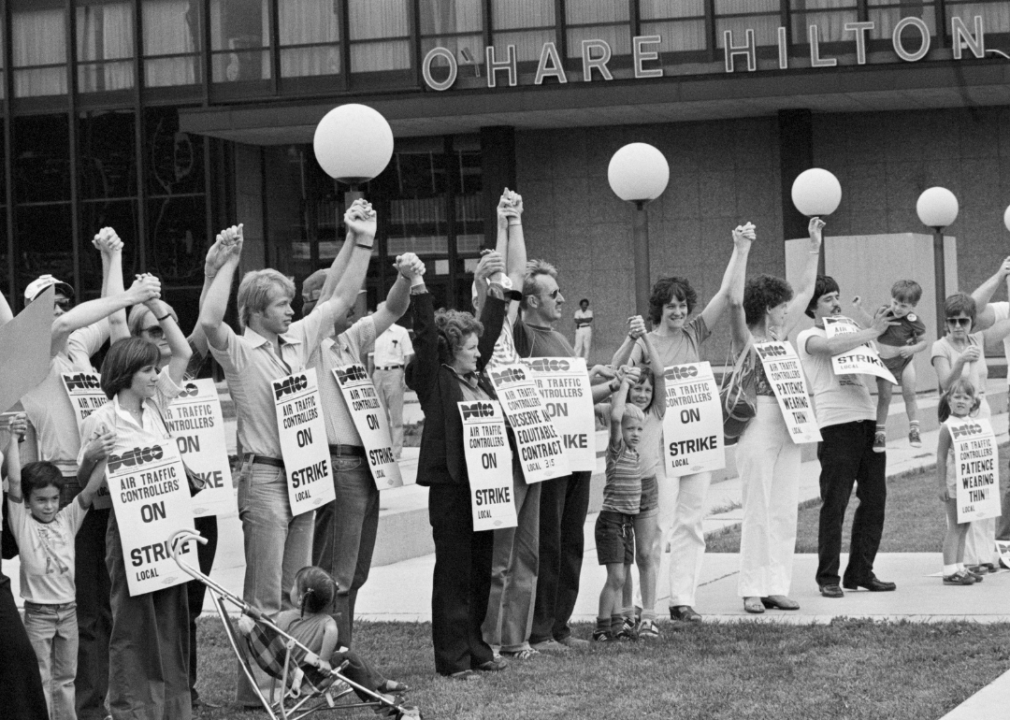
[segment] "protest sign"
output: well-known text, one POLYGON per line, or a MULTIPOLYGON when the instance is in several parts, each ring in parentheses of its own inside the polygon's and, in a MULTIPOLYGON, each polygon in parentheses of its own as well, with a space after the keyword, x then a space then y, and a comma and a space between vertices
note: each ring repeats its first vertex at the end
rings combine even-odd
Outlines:
POLYGON ((548 414, 561 437, 571 471, 596 471, 595 419, 590 383, 584 358, 558 357, 529 358, 522 361, 532 374, 548 414))
POLYGON ((380 402, 372 381, 363 365, 353 364, 332 369, 333 374, 365 449, 372 476, 379 490, 402 486, 403 482, 398 463, 395 459, 387 415, 380 402))
POLYGON ((958 524, 1001 516, 1001 502, 999 494, 999 472, 995 436, 989 420, 984 418, 950 418, 945 422, 951 434, 955 470, 958 524))
POLYGON ((795 444, 818 442, 822 439, 818 428, 799 359, 790 343, 784 342, 754 342, 754 347, 763 365, 765 376, 775 395, 782 413, 789 435, 795 444))
POLYGON ((61 374, 64 387, 73 409, 79 432, 81 430, 85 419, 95 411, 107 403, 108 399, 100 386, 101 378, 98 373, 90 372, 76 372, 61 374))
POLYGON ((548 414, 530 371, 521 364, 500 365, 488 373, 506 417, 514 432, 521 465, 527 483, 539 482, 572 474, 561 438, 548 414))
POLYGON ((9 411, 20 398, 43 381, 51 368, 51 328, 53 320, 53 300, 56 290, 52 286, 46 290, 15 317, 0 328, 0 367, 3 371, 0 375, 0 412, 9 411))
MULTIPOLYGON (((852 350, 831 357, 832 367, 835 375, 852 375, 867 374, 882 378, 892 383, 898 384, 893 375, 881 361, 876 350, 872 345, 865 343, 852 350)), ((855 321, 843 316, 824 317, 825 332, 829 340, 837 336, 859 332, 861 329, 855 321)))
POLYGON ((517 526, 517 518, 512 491, 512 454, 509 447, 502 411, 498 402, 490 400, 471 402, 467 401, 459 402, 458 406, 463 424, 464 449, 470 488, 474 531, 492 530, 517 526))
POLYGON ((335 498, 326 431, 322 413, 315 368, 309 368, 271 382, 281 448, 288 485, 288 492, 292 515, 296 516, 311 511, 335 498))
MULTIPOLYGON (((129 594, 136 596, 187 582, 192 578, 181 570, 172 557, 169 539, 180 529, 194 529, 190 492, 178 449, 173 441, 167 440, 109 455, 107 463, 106 475, 122 546, 129 594)), ((195 565, 194 543, 188 543, 182 550, 193 558, 189 561, 195 565)))
POLYGON ((183 392, 164 410, 163 415, 168 431, 174 439, 187 467, 202 480, 204 489, 193 497, 193 513, 195 517, 218 515, 236 509, 230 469, 222 409, 217 388, 213 380, 208 378, 183 382, 183 392))
POLYGON ((666 400, 667 407, 663 422, 664 449, 667 476, 676 477, 724 468, 725 460, 722 410, 720 404, 718 388, 709 362, 702 362, 672 366, 665 369, 666 400))

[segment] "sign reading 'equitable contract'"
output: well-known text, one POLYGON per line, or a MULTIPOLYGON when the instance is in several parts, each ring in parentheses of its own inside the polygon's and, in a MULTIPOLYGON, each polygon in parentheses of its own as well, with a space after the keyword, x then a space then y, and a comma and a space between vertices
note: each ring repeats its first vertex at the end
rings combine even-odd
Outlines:
POLYGON ((958 521, 962 523, 1001 516, 1001 505, 999 490, 999 475, 995 436, 988 418, 949 418, 946 423, 950 431, 954 456, 958 521))
POLYGON ((387 415, 379 400, 372 381, 364 367, 358 363, 336 368, 332 371, 365 449, 373 478, 379 490, 403 486, 399 465, 394 454, 387 415))
POLYGON ((336 498, 330 466, 330 457, 315 368, 308 368, 300 372, 272 381, 281 450, 288 482, 288 492, 292 515, 298 515, 310 511, 336 498))
POLYGON ((663 422, 664 443, 667 476, 674 477, 725 468, 725 454, 723 444, 723 422, 717 385, 709 362, 702 362, 666 367, 665 372, 666 398, 667 407, 663 422))
MULTIPOLYGON (((852 350, 831 357, 832 367, 835 375, 852 375, 867 374, 882 378, 892 383, 898 384, 893 375, 887 368, 880 359, 876 349, 869 344, 863 344, 852 350)), ((844 316, 824 317, 825 330, 827 338, 831 339, 837 336, 859 332, 861 329, 856 322, 844 316)))
POLYGON ((464 449, 471 495, 473 530, 478 531, 512 527, 517 526, 517 517, 512 494, 512 457, 507 438, 501 407, 497 401, 490 400, 473 402, 467 401, 457 403, 463 424, 464 449))
POLYGON ((523 364, 531 371, 541 397, 556 429, 560 434, 571 471, 595 471, 596 465, 595 420, 590 383, 584 358, 556 357, 543 357, 523 360, 523 364))
POLYGON ((572 474, 561 438, 545 408, 535 381, 527 368, 520 364, 510 365, 500 365, 488 373, 508 421, 514 432, 521 465, 527 483, 535 483, 572 474))

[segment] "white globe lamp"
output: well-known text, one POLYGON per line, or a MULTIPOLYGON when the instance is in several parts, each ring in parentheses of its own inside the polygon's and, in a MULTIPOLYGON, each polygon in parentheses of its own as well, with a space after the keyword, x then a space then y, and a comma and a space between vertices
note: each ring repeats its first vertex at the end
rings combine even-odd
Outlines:
POLYGON ((794 205, 801 214, 810 217, 822 217, 830 215, 836 211, 841 201, 842 191, 838 179, 829 171, 819 168, 811 168, 798 175, 794 181, 791 191, 791 197, 794 205))
POLYGON ((319 164, 328 175, 341 182, 354 186, 368 181, 379 175, 388 164, 392 156, 394 143, 392 131, 387 121, 379 112, 367 106, 358 104, 345 104, 330 110, 317 125, 313 141, 314 154, 319 164))
POLYGON ((1010 230, 1010 206, 1008 206, 1004 214, 1004 223, 1008 230, 1010 230))
POLYGON ((945 188, 939 187, 933 187, 924 191, 917 200, 916 211, 921 222, 928 227, 936 229, 941 229, 953 224, 957 217, 959 210, 958 200, 952 192, 945 188))
POLYGON ((608 167, 608 181, 614 193, 623 200, 639 204, 643 204, 656 199, 665 191, 669 181, 669 166, 664 155, 654 146, 644 143, 631 143, 618 150, 612 157, 608 167))

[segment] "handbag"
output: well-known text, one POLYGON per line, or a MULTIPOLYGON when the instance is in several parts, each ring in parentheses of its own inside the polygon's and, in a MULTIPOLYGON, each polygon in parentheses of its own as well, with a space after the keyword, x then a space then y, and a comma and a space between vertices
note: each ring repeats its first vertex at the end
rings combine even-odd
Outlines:
POLYGON ((731 372, 723 376, 719 394, 723 417, 723 430, 727 445, 732 444, 739 438, 750 421, 756 414, 756 398, 751 397, 750 387, 754 368, 752 351, 753 339, 749 338, 747 343, 738 356, 731 372))

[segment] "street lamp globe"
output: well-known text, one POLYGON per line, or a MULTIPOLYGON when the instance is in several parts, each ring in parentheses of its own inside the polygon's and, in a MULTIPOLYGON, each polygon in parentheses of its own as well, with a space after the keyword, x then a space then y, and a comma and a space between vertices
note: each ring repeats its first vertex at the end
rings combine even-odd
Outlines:
POLYGON ((631 143, 621 148, 612 156, 608 168, 608 181, 614 193, 623 200, 641 205, 657 198, 664 192, 669 181, 669 166, 663 154, 654 146, 644 143, 631 143))
POLYGON ((928 227, 936 229, 940 229, 950 226, 956 220, 959 209, 958 200, 952 192, 943 187, 933 187, 924 191, 918 199, 916 206, 917 215, 922 223, 928 227))
POLYGON ((369 181, 381 173, 389 163, 393 150, 393 135, 389 124, 381 114, 372 108, 359 104, 345 104, 330 110, 317 125, 313 141, 314 154, 319 164, 328 175, 351 186, 369 181))
POLYGON ((838 179, 829 171, 819 168, 811 168, 801 173, 795 178, 791 191, 791 197, 794 205, 801 214, 810 217, 823 217, 829 215, 836 211, 841 201, 842 191, 838 179))
POLYGON ((1004 214, 1004 223, 1008 230, 1010 230, 1010 206, 1008 206, 1004 214))

